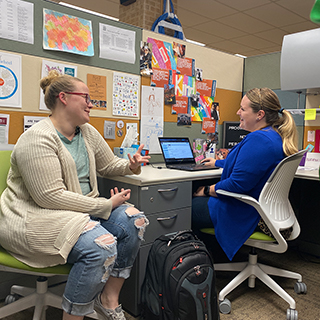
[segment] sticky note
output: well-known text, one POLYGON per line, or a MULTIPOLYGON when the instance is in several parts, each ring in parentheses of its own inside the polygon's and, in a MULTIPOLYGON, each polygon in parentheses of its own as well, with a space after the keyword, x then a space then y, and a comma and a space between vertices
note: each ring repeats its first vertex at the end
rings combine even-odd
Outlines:
POLYGON ((315 120, 316 118, 316 109, 305 109, 305 120, 315 120))

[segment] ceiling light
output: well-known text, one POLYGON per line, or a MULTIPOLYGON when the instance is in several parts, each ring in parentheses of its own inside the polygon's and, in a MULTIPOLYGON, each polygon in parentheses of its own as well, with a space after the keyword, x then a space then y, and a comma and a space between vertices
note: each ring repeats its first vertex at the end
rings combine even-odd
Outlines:
POLYGON ((235 54, 235 56, 243 58, 247 58, 248 57, 240 54, 235 54))
POLYGON ((116 21, 119 21, 119 19, 111 16, 106 15, 93 11, 80 7, 76 6, 63 2, 59 2, 59 4, 64 6, 72 8, 78 10, 88 13, 92 14, 109 19, 116 21))
POLYGON ((205 46, 205 44, 195 41, 187 39, 186 40, 187 42, 197 45, 201 46, 205 46))

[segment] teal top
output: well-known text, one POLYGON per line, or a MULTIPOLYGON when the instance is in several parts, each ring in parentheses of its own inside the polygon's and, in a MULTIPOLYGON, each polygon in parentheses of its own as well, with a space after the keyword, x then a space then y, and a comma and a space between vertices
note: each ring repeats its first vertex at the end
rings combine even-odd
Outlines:
POLYGON ((89 160, 87 151, 83 137, 81 131, 77 129, 77 133, 71 141, 59 132, 57 132, 62 142, 65 146, 72 156, 75 162, 77 170, 77 174, 83 195, 88 194, 91 190, 89 179, 89 160))

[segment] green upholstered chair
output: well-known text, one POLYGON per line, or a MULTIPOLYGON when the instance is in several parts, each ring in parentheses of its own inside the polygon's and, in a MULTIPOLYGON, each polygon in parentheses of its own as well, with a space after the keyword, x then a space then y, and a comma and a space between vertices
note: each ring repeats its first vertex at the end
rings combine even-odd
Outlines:
MULTIPOLYGON (((45 320, 45 311, 47 306, 61 308, 62 297, 49 291, 48 286, 48 277, 59 275, 68 275, 72 265, 67 264, 44 268, 33 268, 19 261, 9 254, 5 249, 0 246, 0 271, 32 275, 37 276, 36 284, 36 288, 29 288, 15 285, 11 287, 11 291, 6 300, 6 305, 0 308, 0 319, 14 314, 31 307, 35 307, 33 316, 33 320, 45 320)), ((10 165, 11 150, 0 150, 0 196, 6 187, 6 180, 10 165)), ((94 319, 98 319, 97 314, 94 312, 93 314, 86 316, 94 319)))
MULTIPOLYGON (((298 320, 298 315, 295 300, 269 276, 269 275, 294 279, 297 280, 294 289, 296 293, 306 293, 307 289, 300 274, 289 271, 276 268, 258 263, 258 260, 255 248, 261 249, 276 253, 282 253, 287 250, 288 244, 279 231, 292 227, 292 232, 288 240, 293 240, 297 238, 300 232, 300 227, 294 213, 288 198, 289 192, 295 173, 302 158, 306 151, 304 150, 285 158, 282 162, 280 162, 266 183, 259 197, 258 201, 247 195, 233 193, 222 190, 217 191, 218 195, 230 196, 253 206, 258 212, 272 233, 273 237, 270 237, 261 232, 254 232, 244 244, 250 246, 249 261, 245 262, 239 262, 221 263, 215 264, 215 271, 236 271, 240 273, 225 287, 219 293, 219 305, 221 313, 230 313, 231 309, 231 303, 225 297, 248 278, 248 286, 254 289, 256 277, 262 281, 283 299, 288 302, 290 306, 287 310, 287 320, 298 320)), ((201 229, 203 233, 214 235, 214 228, 201 229)))

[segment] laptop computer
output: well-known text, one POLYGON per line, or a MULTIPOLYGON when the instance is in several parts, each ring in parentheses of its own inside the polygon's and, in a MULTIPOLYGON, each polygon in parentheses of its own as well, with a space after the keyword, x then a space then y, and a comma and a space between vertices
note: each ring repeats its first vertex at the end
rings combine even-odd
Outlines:
POLYGON ((178 138, 158 137, 160 146, 161 148, 163 157, 167 168, 182 170, 191 171, 214 169, 205 165, 200 164, 196 164, 193 154, 191 146, 188 138, 178 138))

